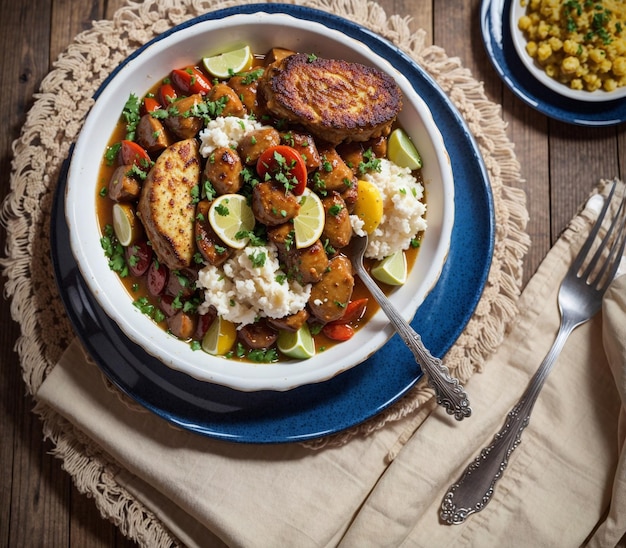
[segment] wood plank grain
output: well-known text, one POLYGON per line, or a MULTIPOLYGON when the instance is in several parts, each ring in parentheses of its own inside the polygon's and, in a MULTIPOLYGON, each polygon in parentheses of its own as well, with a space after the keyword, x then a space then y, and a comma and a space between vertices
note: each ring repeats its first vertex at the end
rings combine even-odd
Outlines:
POLYGON ((550 170, 551 192, 550 200, 553 205, 551 213, 551 241, 554 243, 591 191, 601 178, 611 179, 619 175, 619 164, 617 154, 617 130, 613 128, 580 127, 555 121, 550 121, 550 170))
POLYGON ((545 117, 529 107, 507 89, 503 95, 503 106, 504 118, 507 125, 507 133, 513 143, 517 159, 520 164, 521 179, 513 185, 525 191, 529 216, 527 231, 531 239, 531 245, 523 263, 523 285, 530 279, 552 245, 550 238, 550 187, 548 123, 545 117))
POLYGON ((90 28, 94 20, 103 19, 105 10, 105 0, 93 0, 89 1, 73 0, 54 0, 52 7, 52 12, 51 25, 54 30, 51 36, 50 47, 50 59, 52 63, 72 41, 76 35, 90 28))
MULTIPOLYGON (((67 503, 66 480, 61 473, 55 474, 48 465, 51 459, 47 458, 40 423, 31 413, 32 400, 26 396, 18 361, 14 348, 19 331, 10 318, 8 307, 2 307, 2 343, 0 347, 2 368, 0 379, 3 405, 1 409, 0 434, 2 441, 2 468, 11 471, 9 476, 3 476, 1 497, 0 542, 7 546, 19 546, 42 545, 47 526, 55 521, 63 521, 63 510, 67 503)), ((18 136, 27 112, 33 101, 32 96, 49 67, 48 48, 50 33, 50 4, 44 0, 36 0, 30 3, 18 3, 1 0, 2 30, 0 34, 0 65, 2 69, 2 87, 3 99, 0 103, 0 113, 5 131, 0 132, 0 171, 3 175, 2 200, 9 191, 8 179, 5 174, 10 173, 11 144, 18 136)), ((67 527, 61 527, 52 532, 52 538, 62 546, 67 541, 67 527)), ((3 229, 0 238, 4 250, 6 234, 3 229)))
MULTIPOLYGON (((521 102, 500 80, 484 50, 479 24, 481 0, 448 0, 442 3, 431 0, 377 0, 388 15, 410 16, 414 28, 425 28, 427 42, 444 48, 448 56, 456 56, 484 87, 487 97, 502 107, 502 115, 521 167, 521 180, 515 184, 526 191, 530 218, 528 229, 533 244, 524 262, 524 281, 529 278, 599 178, 626 177, 626 124, 613 128, 582 128, 549 120, 521 102)), ((69 546, 92 547, 135 546, 110 523, 102 519, 93 501, 78 493, 58 460, 49 455, 51 444, 42 440, 41 423, 32 413, 33 399, 26 395, 18 358, 13 348, 19 335, 19 326, 11 318, 8 303, 3 303, 0 312, 0 436, 3 441, 0 451, 0 546, 69 546)), ((52 63, 77 34, 89 28, 93 20, 109 18, 125 4, 126 0, 34 0, 28 3, 0 0, 3 16, 0 22, 0 64, 3 99, 0 103, 0 113, 6 130, 0 133, 0 200, 8 193, 12 141, 18 136, 41 80, 50 69, 52 63)), ((5 248, 6 234, 0 227, 0 248, 5 248)))

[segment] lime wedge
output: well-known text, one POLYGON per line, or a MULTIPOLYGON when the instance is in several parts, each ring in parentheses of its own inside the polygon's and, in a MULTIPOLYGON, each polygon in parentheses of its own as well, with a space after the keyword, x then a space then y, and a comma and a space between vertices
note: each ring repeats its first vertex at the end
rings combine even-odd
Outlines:
POLYGON ((353 210, 353 214, 358 216, 363 222, 363 230, 370 235, 378 226, 382 220, 383 212, 383 199, 380 191, 375 184, 367 180, 359 180, 357 188, 357 199, 353 210))
POLYGON ((294 226, 296 245, 298 249, 306 248, 314 244, 321 236, 324 228, 325 220, 325 211, 322 203, 319 197, 307 187, 299 199, 300 207, 298 213, 294 219, 294 226))
POLYGON ((408 135, 401 129, 397 127, 391 134, 388 140, 388 149, 387 151, 388 159, 400 167, 406 167, 412 170, 420 169, 423 166, 421 157, 415 146, 408 135))
POLYGON ((307 359, 315 355, 316 350, 314 341, 309 329, 308 324, 304 323, 301 328, 295 331, 280 330, 278 335, 277 346, 280 352, 289 357, 297 359, 307 359))
POLYGON ((211 204, 208 215, 208 219, 211 226, 220 239, 227 245, 235 249, 243 249, 249 241, 249 237, 242 237, 243 234, 252 230, 255 225, 255 218, 252 209, 248 204, 245 196, 238 194, 224 194, 216 198, 211 204))
POLYGON ((212 76, 223 79, 231 76, 237 73, 247 70, 252 66, 253 56, 250 47, 246 45, 240 48, 213 56, 203 58, 202 61, 205 68, 212 76))
POLYGON ((116 237, 122 246, 128 246, 136 240, 140 233, 140 224, 131 205, 127 203, 115 203, 113 206, 113 226, 116 237))
POLYGON ((407 264, 405 255, 403 251, 397 251, 375 264, 371 269, 371 275, 378 280, 389 285, 402 285, 406 282, 407 276, 407 264))
POLYGON ((212 323, 202 339, 201 346, 204 351, 212 355, 223 355, 230 351, 235 342, 237 336, 235 324, 218 316, 212 323))

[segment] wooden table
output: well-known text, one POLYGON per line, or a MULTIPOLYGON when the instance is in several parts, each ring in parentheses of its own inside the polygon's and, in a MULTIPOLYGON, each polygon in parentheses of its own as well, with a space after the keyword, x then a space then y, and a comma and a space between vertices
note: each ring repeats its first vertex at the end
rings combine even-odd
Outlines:
MULTIPOLYGON (((378 0, 387 13, 412 17, 416 25, 427 30, 427 41, 443 47, 449 56, 458 56, 484 86, 489 98, 502 106, 502 116, 522 167, 522 180, 516 184, 526 191, 530 216, 528 228, 533 244, 525 260, 524 281, 528 280, 550 247, 599 178, 623 177, 626 164, 626 125, 606 128, 586 128, 573 126, 551 120, 528 107, 513 95, 497 76, 484 51, 479 28, 480 0, 378 0)), ((8 302, 4 301, 1 309, 0 368, 0 542, 2 546, 123 546, 132 544, 107 521, 102 520, 94 504, 78 492, 58 461, 50 455, 51 443, 42 440, 41 422, 31 413, 34 402, 26 393, 15 348, 20 326, 12 320, 8 302)), ((122 0, 33 0, 24 3, 0 0, 2 95, 0 110, 4 130, 0 135, 1 199, 8 194, 11 163, 11 144, 18 136, 41 80, 50 71, 53 62, 79 32, 89 28, 93 20, 108 18, 123 4, 122 0)), ((0 237, 3 250, 7 234, 2 228, 0 237)))

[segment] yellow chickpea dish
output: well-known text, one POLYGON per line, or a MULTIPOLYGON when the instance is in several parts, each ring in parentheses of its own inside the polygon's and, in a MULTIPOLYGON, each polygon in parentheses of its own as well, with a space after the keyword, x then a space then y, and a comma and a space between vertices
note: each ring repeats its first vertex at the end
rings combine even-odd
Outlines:
POLYGON ((626 85, 626 2, 622 0, 521 0, 527 11, 518 21, 518 26, 527 40, 526 51, 545 71, 548 76, 572 89, 592 92, 598 90, 613 91, 626 85))

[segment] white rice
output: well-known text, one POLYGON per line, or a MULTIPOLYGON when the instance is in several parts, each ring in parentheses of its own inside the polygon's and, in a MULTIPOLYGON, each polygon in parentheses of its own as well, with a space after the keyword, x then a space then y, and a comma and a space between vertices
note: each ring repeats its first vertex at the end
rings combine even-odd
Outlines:
MULTIPOLYGON (((280 268, 276 247, 271 242, 265 246, 250 246, 238 251, 220 267, 208 265, 199 271, 198 286, 204 289, 204 301, 198 309, 201 314, 206 312, 210 306, 215 307, 220 316, 241 326, 253 323, 260 317, 279 318, 296 313, 305 307, 310 295, 311 284, 303 286, 294 280, 289 280, 280 268), (264 266, 254 266, 249 256, 263 253, 267 255, 264 266)), ((427 208, 421 201, 425 189, 412 175, 409 169, 399 167, 386 159, 381 159, 381 171, 369 173, 363 176, 376 185, 383 196, 383 218, 378 228, 371 235, 366 257, 381 259, 397 251, 408 249, 412 238, 427 227, 424 215, 427 208)), ((253 118, 220 117, 210 122, 200 133, 200 154, 207 158, 217 147, 236 147, 242 138, 251 131, 265 127, 253 118)), ((351 222, 354 232, 363 236, 363 221, 354 215, 350 215, 351 222)))
POLYGON ((222 147, 236 147, 243 137, 252 131, 266 127, 257 121, 247 116, 242 118, 231 116, 219 117, 209 122, 206 127, 199 134, 200 142, 200 154, 206 158, 217 148, 222 147))
POLYGON ((206 289, 205 299, 198 309, 201 314, 206 312, 211 305, 215 307, 219 315, 225 319, 238 324, 244 325, 252 323, 260 317, 281 318, 295 313, 304 308, 309 298, 311 289, 310 284, 303 286, 294 280, 287 280, 287 276, 280 268, 275 245, 270 243, 266 246, 248 246, 242 250, 237 251, 220 267, 209 265, 199 271, 198 286, 206 289), (267 256, 263 266, 254 266, 250 256, 257 257, 263 253, 267 256))
MULTIPOLYGON (((424 216, 426 212, 426 205, 420 201, 424 194, 424 188, 413 176, 408 168, 402 168, 387 159, 381 159, 380 171, 367 173, 363 177, 377 186, 381 193, 383 200, 383 216, 380 224, 369 236, 369 244, 365 253, 365 257, 381 260, 397 251, 409 249, 412 238, 428 227, 424 216)), ((351 215, 350 219, 354 232, 359 235, 364 235, 363 226, 363 221, 355 215, 351 215)))

